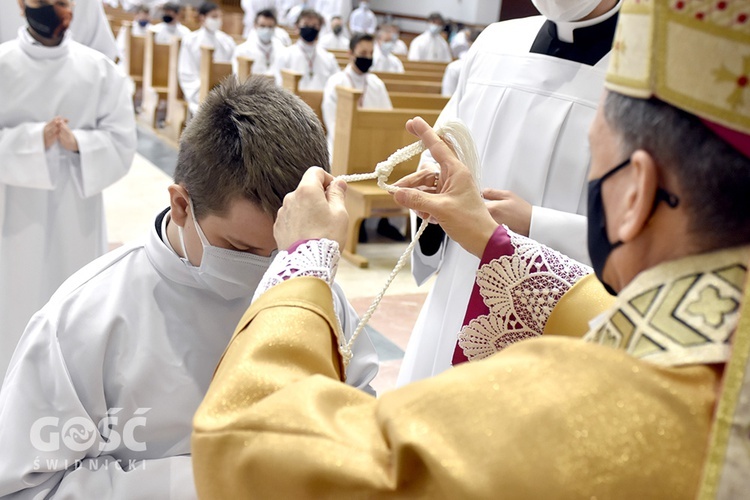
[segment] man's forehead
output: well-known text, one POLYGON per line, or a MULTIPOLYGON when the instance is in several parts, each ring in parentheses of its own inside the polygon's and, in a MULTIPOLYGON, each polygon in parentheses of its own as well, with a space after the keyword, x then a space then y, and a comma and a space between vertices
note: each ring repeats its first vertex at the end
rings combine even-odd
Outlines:
POLYGON ((70 6, 73 2, 70 0, 24 0, 24 4, 30 7, 39 7, 47 5, 70 6))

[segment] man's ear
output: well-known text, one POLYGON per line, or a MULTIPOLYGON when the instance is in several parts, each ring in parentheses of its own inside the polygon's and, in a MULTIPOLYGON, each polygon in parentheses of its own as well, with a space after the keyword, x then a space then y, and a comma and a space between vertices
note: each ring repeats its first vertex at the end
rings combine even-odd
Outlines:
POLYGON ((621 206, 623 210, 617 234, 619 240, 625 242, 632 241, 642 232, 652 216, 658 185, 658 171, 655 160, 649 153, 643 150, 638 150, 631 154, 628 183, 623 185, 624 191, 619 194, 623 199, 621 206))
POLYGON ((189 214, 189 196, 185 187, 179 184, 173 184, 168 187, 168 189, 170 200, 170 206, 171 210, 170 215, 172 221, 174 221, 179 226, 184 228, 189 214))

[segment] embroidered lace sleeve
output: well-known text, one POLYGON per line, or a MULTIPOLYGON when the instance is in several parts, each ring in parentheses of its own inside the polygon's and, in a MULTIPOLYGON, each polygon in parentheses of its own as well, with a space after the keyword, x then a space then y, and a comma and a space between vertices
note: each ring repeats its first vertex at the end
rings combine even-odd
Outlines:
POLYGON ((485 358, 516 342, 541 335, 553 309, 562 296, 582 277, 592 272, 591 268, 533 240, 515 233, 501 225, 489 241, 481 262, 467 312, 454 355, 454 363, 485 358))
POLYGON ((340 255, 338 242, 326 239, 308 240, 296 246, 291 252, 281 251, 272 262, 262 279, 253 298, 253 302, 266 291, 278 284, 289 279, 300 276, 311 276, 319 278, 327 282, 331 286, 334 280, 340 255))

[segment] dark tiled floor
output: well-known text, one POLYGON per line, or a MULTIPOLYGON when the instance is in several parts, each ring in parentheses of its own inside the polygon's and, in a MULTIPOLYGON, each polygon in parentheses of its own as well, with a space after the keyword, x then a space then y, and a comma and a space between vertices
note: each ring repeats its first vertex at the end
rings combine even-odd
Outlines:
POLYGON ((177 160, 177 149, 169 145, 163 141, 151 131, 148 129, 138 124, 137 133, 138 142, 137 147, 138 153, 143 156, 171 177, 173 176, 177 160))

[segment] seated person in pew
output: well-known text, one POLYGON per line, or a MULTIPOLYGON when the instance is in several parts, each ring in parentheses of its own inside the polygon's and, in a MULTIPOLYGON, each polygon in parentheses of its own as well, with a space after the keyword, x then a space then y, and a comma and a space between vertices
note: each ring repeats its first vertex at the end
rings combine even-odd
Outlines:
POLYGON ((201 47, 209 46, 214 48, 213 58, 215 62, 231 62, 236 46, 233 37, 221 31, 223 16, 222 11, 217 4, 209 1, 203 3, 198 10, 201 28, 183 37, 178 60, 178 80, 191 114, 196 114, 199 104, 201 47))
POLYGON ((396 47, 396 42, 399 41, 392 28, 392 25, 382 25, 379 29, 376 36, 376 41, 373 56, 373 62, 372 71, 378 72, 405 73, 403 64, 400 59, 393 54, 396 47))
MULTIPOLYGON (((135 9, 133 16, 133 21, 130 30, 130 35, 143 36, 147 33, 146 32, 151 26, 149 16, 150 9, 147 5, 140 4, 135 9)), ((119 29, 116 41, 117 45, 119 62, 118 65, 125 71, 126 75, 128 71, 125 53, 126 36, 127 32, 124 26, 119 29)))
POLYGON ((478 29, 470 29, 466 39, 468 47, 465 51, 463 51, 460 57, 446 66, 442 82, 442 96, 451 97, 455 91, 458 85, 459 76, 464 63, 464 58, 469 49, 482 31, 478 29))
POLYGON ((275 76, 278 86, 282 85, 281 69, 296 71, 302 74, 299 84, 299 90, 323 90, 329 78, 339 71, 339 66, 334 55, 319 46, 318 38, 323 22, 323 17, 316 11, 312 9, 303 9, 297 18, 296 25, 300 38, 296 43, 282 51, 276 61, 275 76))
POLYGON ((320 43, 321 47, 327 50, 345 50, 349 49, 350 38, 348 38, 344 32, 343 22, 341 16, 332 16, 331 21, 330 31, 321 36, 320 43))
POLYGON ((376 32, 377 24, 377 18, 370 8, 370 4, 369 0, 361 0, 358 5, 357 9, 352 12, 349 19, 349 29, 352 34, 361 33, 373 34, 376 32))
POLYGON ((441 13, 434 12, 428 16, 428 29, 413 40, 410 45, 408 55, 408 60, 413 61, 424 61, 451 62, 453 58, 450 47, 442 35, 443 30, 445 23, 441 13))
MULTIPOLYGON (((193 415, 208 387, 214 371, 238 322, 251 302, 257 286, 277 251, 272 225, 285 195, 295 189, 308 166, 330 163, 323 129, 315 114, 300 100, 261 76, 241 84, 229 78, 209 94, 195 118, 187 125, 180 147, 174 182, 169 188, 169 207, 155 217, 143 240, 112 251, 74 274, 32 319, 14 355, 0 399, 0 497, 46 498, 51 491, 59 498, 195 499, 190 452, 190 435, 193 415), (64 434, 71 422, 85 437, 77 442, 64 434), (55 431, 63 435, 58 447, 51 440, 55 431)), ((377 356, 368 338, 363 336, 354 342, 354 356, 348 370, 349 383, 372 394, 369 384, 378 370, 377 356)), ((334 302, 343 330, 350 337, 359 320, 337 286, 334 302)))
POLYGON ((253 28, 250 32, 246 41, 236 47, 232 60, 234 73, 237 74, 237 58, 241 56, 254 60, 251 70, 253 75, 274 75, 275 60, 285 47, 274 35, 277 25, 277 20, 273 10, 261 10, 256 15, 253 28))
POLYGON ((180 18, 182 7, 178 2, 166 2, 162 8, 162 22, 155 25, 150 28, 155 34, 154 41, 160 44, 169 44, 174 37, 182 38, 192 32, 190 29, 180 23, 180 18))
MULTIPOLYGON (((327 129, 329 150, 333 152, 333 145, 335 134, 337 107, 337 86, 344 86, 364 91, 358 106, 364 108, 389 110, 393 108, 385 85, 379 77, 369 72, 373 62, 374 40, 370 34, 355 33, 350 42, 349 54, 350 62, 342 71, 330 77, 325 87, 322 104, 323 119, 327 129)), ((381 218, 378 224, 377 233, 397 241, 401 241, 405 239, 402 233, 385 218, 381 218)), ((367 242, 367 234, 364 221, 360 229, 360 242, 367 242)))
POLYGON ((387 25, 392 34, 392 38, 395 42, 394 49, 393 47, 392 53, 397 56, 402 55, 407 56, 408 52, 408 48, 406 43, 401 39, 401 31, 398 25, 394 23, 387 25))

